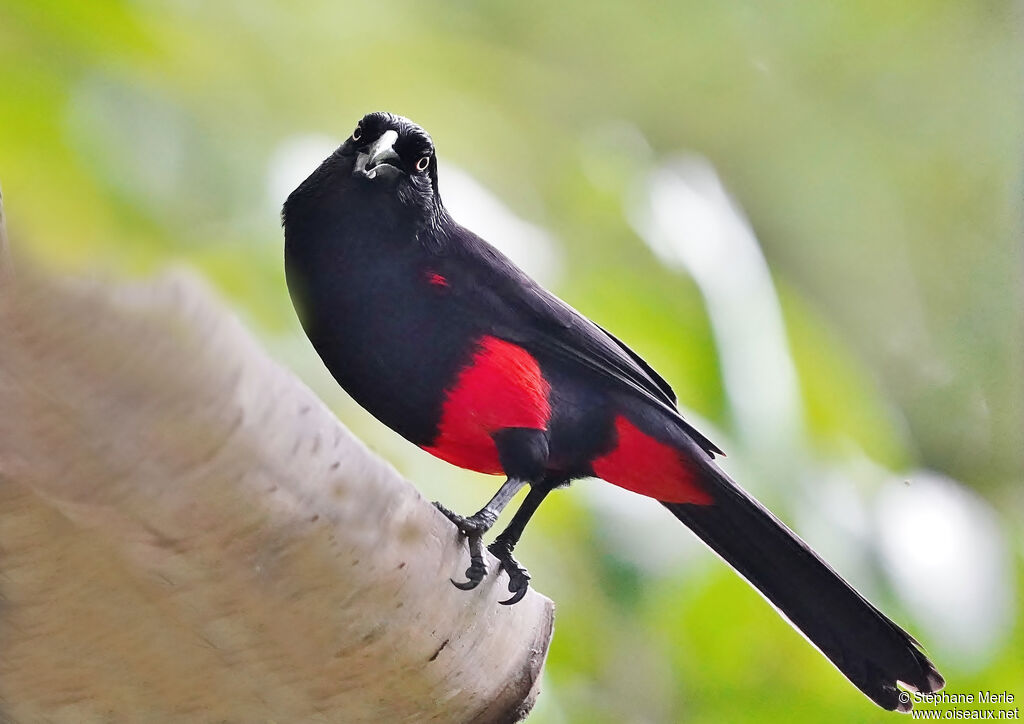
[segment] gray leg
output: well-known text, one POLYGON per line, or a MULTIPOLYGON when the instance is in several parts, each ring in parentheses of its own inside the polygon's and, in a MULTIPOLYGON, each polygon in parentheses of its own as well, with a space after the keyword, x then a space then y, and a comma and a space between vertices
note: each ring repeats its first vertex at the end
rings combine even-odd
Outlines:
POLYGON ((463 590, 472 590, 486 577, 487 570, 483 555, 482 537, 492 526, 504 508, 525 484, 525 480, 509 478, 486 505, 479 511, 471 516, 465 517, 455 513, 438 502, 434 503, 435 507, 453 522, 462 534, 467 537, 469 546, 471 563, 466 572, 467 581, 460 583, 452 581, 455 586, 463 590))

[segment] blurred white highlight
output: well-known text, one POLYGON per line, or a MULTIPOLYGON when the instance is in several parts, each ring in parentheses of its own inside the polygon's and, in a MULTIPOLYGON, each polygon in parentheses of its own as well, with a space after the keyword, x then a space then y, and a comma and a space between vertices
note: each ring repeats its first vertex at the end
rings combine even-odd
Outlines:
POLYGON ((314 134, 302 134, 289 137, 280 142, 274 150, 269 160, 266 175, 266 185, 268 201, 275 213, 279 212, 287 196, 324 161, 341 143, 328 135, 314 134))
POLYGON ((802 404, 794 365, 789 351, 781 309, 767 263, 747 219, 724 188, 711 164, 702 158, 687 155, 652 170, 643 186, 639 201, 633 205, 631 219, 640 236, 668 266, 686 269, 700 288, 705 299, 723 369, 724 383, 738 432, 748 447, 783 454, 798 447, 803 436, 802 404))
POLYGON ((537 281, 546 285, 553 284, 559 278, 562 264, 558 245, 551 233, 539 226, 524 220, 511 211, 501 200, 462 169, 439 159, 439 191, 445 206, 456 221, 486 240, 506 255, 537 281))
POLYGON ((1008 545, 998 517, 986 501, 950 479, 929 471, 917 471, 909 479, 909 483, 892 481, 885 486, 876 499, 878 537, 883 558, 898 593, 926 631, 922 639, 929 647, 958 657, 957 666, 960 670, 980 668, 987 663, 993 651, 1001 649, 1003 637, 1011 630, 1016 613, 1014 571, 1008 545))

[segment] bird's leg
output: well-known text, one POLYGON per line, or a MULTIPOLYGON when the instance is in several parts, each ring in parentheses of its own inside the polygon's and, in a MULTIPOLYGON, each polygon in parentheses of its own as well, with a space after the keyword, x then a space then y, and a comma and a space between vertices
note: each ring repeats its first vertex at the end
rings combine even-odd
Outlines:
POLYGON ((482 537, 491 527, 506 505, 527 482, 521 479, 509 477, 493 497, 481 510, 469 517, 459 515, 437 502, 434 503, 435 507, 454 523, 461 533, 468 538, 471 565, 466 571, 467 581, 460 583, 452 581, 455 586, 463 590, 472 590, 486 577, 487 570, 483 555, 482 537))
POLYGON ((509 577, 508 591, 513 594, 509 599, 499 602, 505 605, 511 605, 520 601, 528 591, 530 578, 528 572, 512 557, 512 553, 522 534, 526 525, 552 487, 546 483, 534 484, 510 523, 487 548, 499 560, 501 569, 506 571, 509 577))

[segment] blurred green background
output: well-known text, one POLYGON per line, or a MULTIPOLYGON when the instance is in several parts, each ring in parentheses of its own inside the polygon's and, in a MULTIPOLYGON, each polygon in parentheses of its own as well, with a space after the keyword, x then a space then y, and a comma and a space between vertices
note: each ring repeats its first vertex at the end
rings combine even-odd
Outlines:
MULTIPOLYGON (((284 286, 278 211, 285 195, 371 109, 406 114, 432 132, 442 160, 441 192, 456 216, 486 236, 507 238, 506 249, 564 298, 630 343, 673 382, 683 407, 730 456, 724 464, 883 608, 920 638, 956 693, 1004 689, 1024 698, 1024 630, 1020 613, 1024 452, 1024 330, 1022 326, 1022 4, 1007 2, 588 3, 266 2, 0 0, 0 177, 14 245, 60 269, 144 276, 175 262, 200 269, 280 359, 298 372, 360 436, 431 496, 469 513, 487 500, 499 480, 455 470, 406 444, 360 411, 328 378, 298 327, 284 286)), ((518 549, 538 588, 557 602, 556 633, 534 722, 872 721, 886 719, 754 593, 655 505, 602 483, 582 481, 547 501, 518 549)))

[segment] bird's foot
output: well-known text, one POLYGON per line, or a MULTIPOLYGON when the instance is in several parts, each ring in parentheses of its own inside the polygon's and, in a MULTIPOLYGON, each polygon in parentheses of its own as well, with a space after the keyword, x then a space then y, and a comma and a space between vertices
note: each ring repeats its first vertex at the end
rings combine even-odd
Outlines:
POLYGON ((471 516, 467 517, 455 513, 438 502, 434 502, 435 507, 456 525, 462 535, 466 536, 468 543, 470 555, 470 565, 466 572, 467 580, 460 583, 452 579, 453 585, 463 590, 471 590, 478 586, 487 574, 487 569, 483 554, 483 547, 482 538, 484 533, 488 531, 497 517, 486 508, 471 516))
POLYGON ((520 601, 526 594, 529 588, 530 577, 528 571, 512 557, 511 547, 503 541, 499 538, 489 545, 488 549, 499 561, 501 570, 505 571, 509 577, 508 591, 513 594, 509 599, 499 602, 504 605, 512 605, 520 601))

